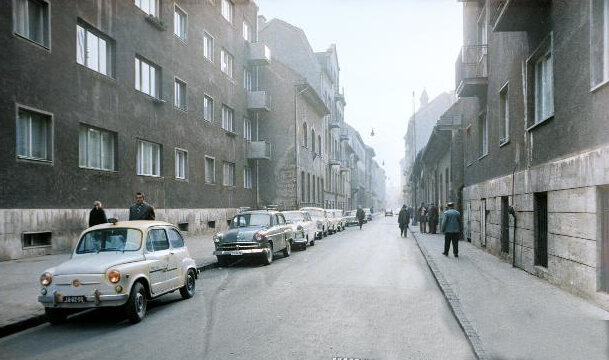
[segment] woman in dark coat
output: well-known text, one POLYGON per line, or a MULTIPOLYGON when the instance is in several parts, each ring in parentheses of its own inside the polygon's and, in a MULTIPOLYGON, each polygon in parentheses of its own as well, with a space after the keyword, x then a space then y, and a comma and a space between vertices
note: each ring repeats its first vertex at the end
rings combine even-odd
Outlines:
POLYGON ((406 205, 405 206, 404 204, 399 213, 398 219, 399 227, 401 231, 401 236, 403 236, 407 237, 407 232, 408 226, 410 219, 410 213, 406 205))
POLYGON ((436 234, 437 224, 438 226, 439 214, 438 209, 435 204, 432 204, 432 205, 429 211, 429 225, 430 231, 432 234, 436 234))
POLYGON ((100 224, 107 223, 107 218, 104 210, 100 201, 95 201, 94 204, 93 208, 90 212, 89 217, 89 227, 100 224))

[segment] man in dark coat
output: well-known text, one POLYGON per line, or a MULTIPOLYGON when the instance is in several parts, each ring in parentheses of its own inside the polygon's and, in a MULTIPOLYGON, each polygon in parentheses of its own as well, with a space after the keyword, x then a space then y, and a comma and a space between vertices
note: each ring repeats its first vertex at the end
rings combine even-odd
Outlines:
POLYGON ((398 219, 399 227, 401 231, 401 236, 403 236, 407 237, 408 226, 410 219, 410 214, 406 205, 405 206, 404 204, 399 213, 398 219))
POLYGON ((129 220, 155 220, 155 215, 154 208, 149 204, 144 201, 144 193, 138 192, 135 197, 136 203, 130 207, 129 212, 129 220))
POLYGON ((451 201, 447 205, 448 209, 443 213, 444 217, 442 225, 442 231, 445 235, 445 239, 444 250, 443 255, 448 256, 448 252, 452 241, 453 253, 455 257, 458 257, 458 242, 461 232, 461 228, 460 213, 454 209, 454 205, 451 201))
POLYGON ((439 214, 438 209, 435 204, 432 204, 429 211, 429 227, 431 234, 436 234, 437 227, 439 218, 439 214))
POLYGON ((358 206, 358 208, 356 212, 356 218, 357 218, 360 230, 361 230, 365 216, 365 213, 361 206, 358 206))
POLYGON ((107 217, 100 201, 95 201, 94 204, 93 208, 90 212, 89 217, 89 227, 94 226, 100 224, 107 223, 107 217))
POLYGON ((419 223, 420 232, 423 233, 427 233, 426 226, 428 219, 428 212, 427 208, 424 203, 425 202, 421 202, 421 205, 417 211, 417 215, 419 223))

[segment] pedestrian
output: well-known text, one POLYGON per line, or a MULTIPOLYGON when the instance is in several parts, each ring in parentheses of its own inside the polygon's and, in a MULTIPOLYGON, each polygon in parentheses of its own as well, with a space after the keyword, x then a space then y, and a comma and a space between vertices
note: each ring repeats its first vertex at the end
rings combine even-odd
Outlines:
POLYGON ((94 226, 100 224, 107 223, 107 217, 100 201, 95 201, 89 215, 89 227, 94 226))
POLYGON ((129 220, 155 220, 155 214, 154 209, 151 205, 144 201, 145 197, 143 193, 139 192, 134 196, 136 203, 131 206, 129 210, 129 220))
POLYGON ((360 230, 361 230, 364 221, 365 215, 365 213, 360 204, 356 212, 356 218, 357 218, 360 230))
POLYGON ((398 219, 399 227, 401 231, 401 236, 403 236, 407 237, 408 227, 408 226, 410 219, 410 215, 408 211, 407 205, 403 205, 399 213, 398 219))
POLYGON ((431 233, 432 234, 436 234, 437 227, 439 218, 439 214, 438 209, 435 204, 436 203, 432 203, 430 208, 429 211, 429 229, 431 233))
POLYGON ((461 232, 461 228, 460 213, 454 209, 454 203, 450 202, 446 204, 448 209, 443 214, 444 217, 441 231, 444 232, 445 236, 444 250, 443 255, 448 256, 448 252, 452 241, 453 253, 455 257, 458 257, 458 241, 460 237, 461 232))
POLYGON ((426 226, 428 219, 428 212, 427 208, 424 203, 425 202, 421 202, 421 204, 418 210, 417 209, 417 213, 419 224, 421 234, 422 233, 426 233, 426 226))

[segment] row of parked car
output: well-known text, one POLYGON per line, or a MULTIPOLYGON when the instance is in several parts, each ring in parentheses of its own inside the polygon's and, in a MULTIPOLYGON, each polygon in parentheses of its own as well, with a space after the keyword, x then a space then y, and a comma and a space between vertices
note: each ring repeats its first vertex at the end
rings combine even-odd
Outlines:
MULTIPOLYGON (((45 314, 52 324, 63 323, 69 314, 91 308, 112 307, 123 310, 129 322, 136 323, 142 320, 146 313, 148 301, 178 290, 185 300, 194 296, 196 281, 199 273, 194 260, 190 256, 181 233, 175 225, 160 221, 119 221, 111 218, 109 223, 93 226, 83 232, 69 260, 43 272, 40 277, 40 292, 38 300, 45 308, 45 314)), ((282 212, 271 210, 243 211, 234 216, 227 231, 214 236, 215 254, 220 265, 229 263, 233 257, 253 256, 261 259, 264 264, 271 264, 275 253, 280 252, 289 257, 293 246, 303 250, 325 236, 344 230, 348 223, 340 210, 328 210, 320 208, 304 208, 297 211, 282 212)))

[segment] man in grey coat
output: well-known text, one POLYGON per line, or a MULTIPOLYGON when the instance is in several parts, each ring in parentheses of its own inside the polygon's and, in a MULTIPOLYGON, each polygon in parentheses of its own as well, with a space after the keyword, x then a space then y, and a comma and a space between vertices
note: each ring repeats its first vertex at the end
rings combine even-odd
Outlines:
POLYGON ((144 201, 144 193, 138 192, 135 197, 136 203, 130 207, 129 212, 129 220, 155 220, 155 215, 154 208, 149 204, 144 201))
POLYGON ((442 231, 445 235, 445 239, 444 250, 443 255, 448 256, 448 252, 450 247, 450 243, 452 242, 453 248, 453 253, 455 257, 458 257, 458 242, 461 232, 460 213, 454 209, 454 203, 450 202, 446 204, 448 208, 443 214, 444 216, 442 226, 442 231))

